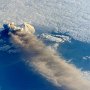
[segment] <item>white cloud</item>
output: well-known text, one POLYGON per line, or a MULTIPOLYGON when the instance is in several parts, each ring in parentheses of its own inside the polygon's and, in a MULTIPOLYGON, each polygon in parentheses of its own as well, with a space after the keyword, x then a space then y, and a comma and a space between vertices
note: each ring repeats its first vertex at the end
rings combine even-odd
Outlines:
POLYGON ((89 80, 90 82, 90 71, 82 71, 83 78, 89 80))
POLYGON ((32 22, 35 27, 36 25, 36 28, 37 30, 39 26, 39 28, 42 32, 46 31, 44 32, 50 31, 50 29, 51 27, 51 30, 57 30, 57 29, 62 32, 66 32, 68 31, 71 36, 76 39, 82 41, 86 42, 90 42, 90 30, 89 32, 90 26, 90 0, 83 0, 85 1, 79 0, 41 0, 43 1, 35 0, 0 0, 0 21, 1 23, 8 20, 10 21, 14 21, 18 23, 20 23, 24 21, 32 22), (48 27, 49 29, 42 29, 42 27, 48 27))

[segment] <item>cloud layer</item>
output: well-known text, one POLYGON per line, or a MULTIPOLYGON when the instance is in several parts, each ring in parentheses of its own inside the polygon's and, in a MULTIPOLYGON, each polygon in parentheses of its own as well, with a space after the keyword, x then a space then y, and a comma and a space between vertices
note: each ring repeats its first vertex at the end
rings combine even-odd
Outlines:
POLYGON ((37 0, 0 0, 0 23, 2 23, 6 21, 13 21, 17 23, 21 23, 25 21, 30 22, 32 22, 35 27, 41 32, 45 32, 55 30, 55 31, 57 30, 61 32, 69 32, 69 35, 73 37, 74 39, 90 43, 90 11, 90 0, 83 0, 85 1, 79 0, 41 0, 43 1, 37 0))

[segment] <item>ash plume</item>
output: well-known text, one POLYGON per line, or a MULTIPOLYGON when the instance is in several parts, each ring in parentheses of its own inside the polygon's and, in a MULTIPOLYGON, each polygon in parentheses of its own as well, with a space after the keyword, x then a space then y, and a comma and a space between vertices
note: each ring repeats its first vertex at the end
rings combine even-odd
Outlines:
MULTIPOLYGON (((90 90, 90 82, 84 79, 83 78, 83 77, 80 71, 73 65, 66 62, 65 61, 65 60, 58 55, 56 51, 55 51, 51 48, 45 45, 44 44, 44 43, 37 38, 34 34, 26 32, 25 30, 21 31, 17 31, 17 32, 13 34, 14 33, 10 33, 8 34, 12 37, 10 38, 12 42, 12 43, 20 49, 22 53, 22 55, 25 59, 26 64, 30 66, 31 68, 31 66, 39 73, 44 77, 55 85, 59 87, 65 87, 66 89, 67 90, 90 90)), ((67 52, 68 54, 68 51, 67 52)))

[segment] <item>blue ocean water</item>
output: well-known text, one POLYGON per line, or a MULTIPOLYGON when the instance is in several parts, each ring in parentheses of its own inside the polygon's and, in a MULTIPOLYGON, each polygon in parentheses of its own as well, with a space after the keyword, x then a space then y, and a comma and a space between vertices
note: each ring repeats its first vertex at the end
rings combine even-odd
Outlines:
MULTIPOLYGON (((55 36, 57 35, 61 35, 66 36, 71 39, 64 42, 65 43, 60 43, 60 44, 57 49, 58 52, 61 57, 62 55, 62 59, 63 58, 67 61, 68 61, 73 64, 78 68, 83 70, 84 71, 90 71, 90 43, 84 42, 77 40, 76 40, 68 34, 70 33, 68 32, 63 33, 61 32, 52 32, 51 34, 55 36)), ((51 43, 50 41, 49 44, 51 43)))
POLYGON ((66 59, 64 60, 68 60, 66 61, 72 60, 70 62, 74 64, 75 65, 77 65, 75 66, 83 70, 88 71, 90 70, 90 57, 89 59, 90 55, 90 43, 87 43, 76 40, 72 38, 70 43, 69 41, 68 43, 68 41, 59 45, 61 46, 58 48, 58 52, 66 59))
MULTIPOLYGON (((42 77, 38 74, 31 68, 30 69, 27 65, 26 66, 24 62, 20 61, 20 58, 18 58, 18 55, 13 54, 9 54, 6 52, 1 52, 0 55, 0 88, 1 88, 0 90, 59 90, 57 89, 59 88, 55 86, 48 81, 44 78, 42 77)), ((59 89, 60 90, 60 87, 59 89)))

